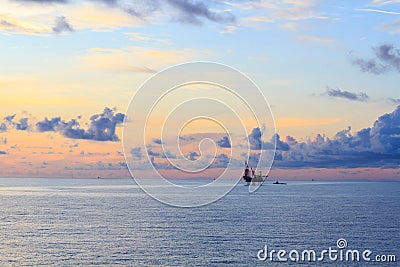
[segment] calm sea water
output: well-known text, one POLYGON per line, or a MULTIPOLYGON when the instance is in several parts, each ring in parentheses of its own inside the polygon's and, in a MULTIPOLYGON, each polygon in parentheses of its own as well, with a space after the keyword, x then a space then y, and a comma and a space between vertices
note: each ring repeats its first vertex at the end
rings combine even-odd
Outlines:
POLYGON ((363 263, 326 261, 317 263, 301 262, 303 266, 317 265, 342 266, 400 266, 400 183, 393 182, 339 183, 317 182, 290 182, 286 185, 264 185, 255 193, 249 194, 247 187, 240 185, 220 201, 203 207, 191 209, 171 207, 156 201, 146 195, 129 179, 0 179, 0 266, 74 266, 78 265, 123 266, 286 266, 294 264, 257 260, 257 253, 267 245, 269 249, 299 250, 312 249, 319 251, 335 246, 339 238, 347 239, 348 249, 370 249, 375 254, 396 254, 398 263, 363 263))

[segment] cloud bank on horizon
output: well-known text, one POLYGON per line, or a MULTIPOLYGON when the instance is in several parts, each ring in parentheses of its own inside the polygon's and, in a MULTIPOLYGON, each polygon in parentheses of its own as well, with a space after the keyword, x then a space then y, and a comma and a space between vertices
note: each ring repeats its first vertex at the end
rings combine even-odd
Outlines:
MULTIPOLYGON (((104 107, 112 103, 119 109, 125 107, 135 88, 157 71, 182 62, 201 60, 221 62, 246 72, 258 85, 267 98, 277 119, 279 133, 273 136, 264 136, 263 129, 253 128, 243 139, 249 138, 253 161, 257 160, 258 153, 272 150, 276 143, 275 167, 288 169, 309 168, 349 168, 366 167, 398 169, 398 108, 400 101, 398 86, 400 82, 399 1, 368 0, 354 1, 232 0, 224 1, 202 0, 137 0, 0 0, 1 10, 0 18, 1 50, 0 103, 0 156, 3 160, 3 169, 12 168, 18 174, 19 166, 25 166, 27 175, 38 175, 34 171, 47 170, 57 173, 56 165, 63 169, 66 162, 71 170, 108 169, 125 169, 119 140, 125 115, 104 107), (379 114, 387 113, 396 106, 396 110, 381 117, 369 127, 379 114), (25 113, 13 115, 17 110, 27 110, 37 117, 25 113), (94 110, 104 110, 92 116, 94 110)), ((176 157, 177 150, 169 149, 170 143, 156 136, 149 142, 148 151, 154 163, 166 169, 171 167, 164 161, 168 157, 176 157)), ((234 148, 227 134, 214 135, 218 153, 214 157, 214 169, 229 164, 243 165, 243 159, 230 159, 229 150, 234 148)), ((200 140, 201 135, 187 135, 178 137, 186 146, 184 156, 194 163, 202 154, 192 145, 200 140)), ((132 147, 130 155, 143 160, 146 152, 132 147)))
MULTIPOLYGON (((260 128, 253 128, 248 138, 251 151, 249 163, 256 166, 261 150, 274 150, 276 145, 276 153, 274 166, 280 168, 356 168, 363 167, 398 168, 400 160, 400 104, 393 112, 380 116, 371 127, 365 128, 352 134, 350 128, 337 132, 333 139, 319 133, 312 139, 308 138, 307 142, 298 142, 293 136, 286 136, 285 140, 281 140, 279 134, 272 136, 270 142, 262 142, 262 132, 260 128)), ((93 115, 90 120, 88 129, 82 129, 77 118, 66 122, 59 117, 50 119, 46 118, 33 124, 29 124, 29 118, 22 118, 14 122, 15 115, 6 116, 0 126, 0 131, 5 132, 13 129, 19 131, 33 131, 41 133, 52 132, 58 133, 66 138, 99 141, 120 141, 115 131, 117 126, 123 122, 125 115, 106 107, 102 113, 93 115)), ((164 161, 156 163, 155 159, 177 158, 168 149, 168 145, 155 137, 147 148, 147 153, 157 168, 166 169, 175 169, 164 161), (164 153, 161 149, 162 145, 167 149, 164 153)), ((230 159, 227 153, 221 153, 216 155, 214 163, 209 167, 214 168, 226 167, 230 163, 242 168, 243 158, 230 159)), ((228 150, 232 149, 228 136, 224 135, 215 142, 220 148, 228 150)), ((197 144, 204 134, 200 137, 195 135, 182 136, 179 140, 184 140, 185 144, 197 144)), ((133 147, 129 153, 137 160, 146 159, 145 152, 133 147)), ((185 156, 193 162, 201 155, 196 151, 189 151, 185 156)), ((2 140, 3 146, 7 146, 7 140, 2 140)), ((3 156, 8 153, 1 149, 3 156)))
POLYGON ((348 168, 367 167, 390 168, 398 168, 400 161, 400 105, 392 113, 381 115, 374 123, 372 127, 365 128, 352 134, 350 128, 340 131, 331 139, 320 134, 314 137, 314 139, 306 142, 298 143, 291 137, 287 137, 287 142, 291 143, 289 152, 278 152, 275 163, 277 167, 294 168, 307 168, 311 167, 318 168, 348 168))
MULTIPOLYGON (((276 143, 276 153, 274 166, 278 168, 356 168, 365 167, 388 168, 398 168, 400 161, 400 105, 391 113, 385 114, 379 117, 374 123, 372 127, 365 128, 352 134, 350 128, 337 132, 333 139, 319 133, 312 139, 308 139, 307 142, 298 142, 293 136, 286 136, 285 141, 281 140, 279 134, 275 134, 271 139, 271 142, 263 142, 261 137, 263 133, 260 128, 254 128, 248 136, 251 152, 249 162, 250 165, 256 166, 259 159, 261 150, 271 150, 275 149, 274 143, 276 143)), ((214 168, 228 165, 229 161, 238 167, 242 167, 244 158, 239 158, 231 159, 224 153, 216 155, 216 160, 211 167, 214 168)), ((164 163, 166 162, 158 163, 154 159, 164 159, 168 157, 176 157, 173 155, 166 155, 155 151, 153 146, 149 146, 148 153, 155 165, 159 168, 170 169, 174 169, 171 165, 164 163)), ((224 136, 215 143, 221 148, 231 148, 228 137, 224 136)), ((137 148, 132 148, 130 153, 137 159, 145 158, 144 152, 137 148)), ((181 138, 187 142, 197 144, 202 137, 191 135, 181 138)), ((185 156, 193 161, 200 155, 195 151, 191 151, 185 156)))

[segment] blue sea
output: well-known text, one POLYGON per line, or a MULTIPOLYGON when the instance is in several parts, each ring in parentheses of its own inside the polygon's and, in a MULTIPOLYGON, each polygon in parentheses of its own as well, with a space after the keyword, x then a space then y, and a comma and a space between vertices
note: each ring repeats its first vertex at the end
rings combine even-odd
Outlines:
POLYGON ((161 203, 148 196, 130 179, 82 179, 2 178, 0 182, 0 266, 201 266, 292 266, 297 264, 303 266, 400 266, 400 182, 290 182, 286 185, 264 184, 256 193, 249 193, 248 188, 240 184, 221 200, 199 208, 176 208, 161 203), (270 250, 301 251, 314 250, 318 253, 331 247, 338 250, 337 239, 346 240, 348 250, 372 250, 371 258, 377 255, 396 255, 396 262, 334 261, 327 258, 320 262, 300 261, 279 261, 268 258, 264 261, 259 259, 258 255, 264 255, 265 245, 270 250))

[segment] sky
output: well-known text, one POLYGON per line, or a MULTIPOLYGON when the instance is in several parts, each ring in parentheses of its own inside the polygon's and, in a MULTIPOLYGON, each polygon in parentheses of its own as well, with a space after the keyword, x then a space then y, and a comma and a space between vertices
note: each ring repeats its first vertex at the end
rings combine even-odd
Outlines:
MULTIPOLYGON (((0 0, 0 177, 129 177, 123 149, 130 159, 136 159, 137 169, 147 159, 166 172, 174 170, 165 159, 174 159, 181 152, 188 164, 214 162, 211 167, 217 173, 230 162, 238 168, 243 164, 243 157, 232 157, 231 151, 241 145, 231 143, 230 134, 211 121, 195 122, 184 129, 179 136, 172 134, 161 141, 158 133, 150 131, 145 149, 138 146, 124 147, 122 135, 124 120, 135 128, 135 114, 127 114, 130 101, 143 83, 158 72, 170 66, 192 61, 208 61, 221 63, 239 70, 256 83, 268 101, 276 124, 276 134, 266 131, 262 126, 246 123, 246 133, 238 137, 248 140, 250 162, 269 150, 272 144, 277 146, 271 176, 299 179, 400 180, 400 42, 400 0, 337 1, 323 0, 239 1, 165 0, 146 1, 106 0, 0 0), (206 132, 214 144, 204 143, 204 151, 211 151, 201 160, 199 145, 206 132), (176 150, 177 136, 182 147, 181 151, 176 150)), ((224 95, 214 88, 196 90, 213 95, 224 95)), ((218 108, 210 108, 210 112, 219 113, 218 108)), ((151 98, 153 92, 149 90, 145 93, 151 98)), ((166 106, 159 113, 167 113, 166 106)))

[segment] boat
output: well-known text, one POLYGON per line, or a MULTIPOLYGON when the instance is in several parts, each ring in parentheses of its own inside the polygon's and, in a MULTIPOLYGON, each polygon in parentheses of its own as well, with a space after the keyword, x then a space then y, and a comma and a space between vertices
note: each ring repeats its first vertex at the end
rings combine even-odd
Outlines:
POLYGON ((286 185, 286 183, 282 182, 276 181, 272 184, 281 185, 286 185))
POLYGON ((248 185, 251 183, 261 183, 261 184, 267 179, 268 175, 262 175, 262 173, 260 170, 259 175, 256 174, 254 169, 249 167, 247 162, 245 162, 245 168, 243 178, 245 181, 247 186, 248 185))

